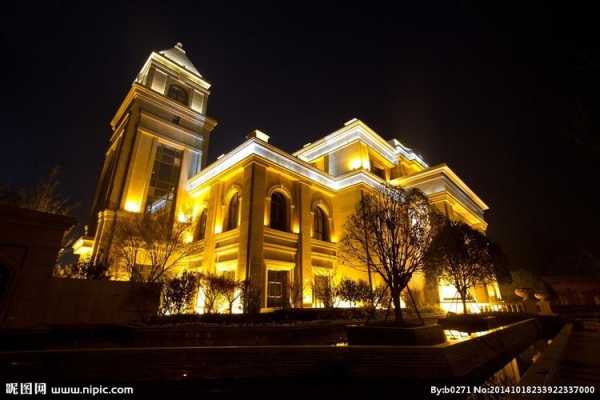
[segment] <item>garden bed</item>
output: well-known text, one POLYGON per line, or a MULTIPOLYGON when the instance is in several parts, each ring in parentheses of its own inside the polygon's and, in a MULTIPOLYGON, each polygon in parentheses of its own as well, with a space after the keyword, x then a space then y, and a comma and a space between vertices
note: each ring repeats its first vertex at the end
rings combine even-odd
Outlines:
MULTIPOLYGON (((270 312, 255 314, 180 314, 176 315, 155 317, 145 322, 144 325, 149 326, 158 326, 188 324, 233 325, 251 325, 274 324, 319 321, 360 320, 365 320, 369 317, 369 313, 365 310, 361 308, 300 308, 296 309, 283 309, 270 312)), ((377 310, 376 314, 382 313, 377 310)))

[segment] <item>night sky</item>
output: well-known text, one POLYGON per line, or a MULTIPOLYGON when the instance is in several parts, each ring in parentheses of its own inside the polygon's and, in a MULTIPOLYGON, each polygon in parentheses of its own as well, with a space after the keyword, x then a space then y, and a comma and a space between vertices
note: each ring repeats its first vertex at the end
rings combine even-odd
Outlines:
POLYGON ((109 122, 151 50, 167 49, 180 40, 197 68, 212 85, 207 114, 219 122, 211 138, 209 162, 241 143, 248 132, 257 128, 271 135, 271 143, 290 152, 335 130, 352 117, 360 118, 386 139, 395 137, 424 156, 430 165, 446 162, 491 208, 487 215, 490 237, 503 245, 514 266, 546 270, 552 264, 571 271, 573 259, 589 263, 600 255, 596 187, 599 183, 600 143, 598 139, 600 63, 596 14, 590 9, 552 8, 529 2, 527 7, 482 8, 461 2, 410 2, 410 6, 386 9, 374 2, 363 2, 363 7, 331 6, 298 2, 299 7, 251 4, 216 8, 221 2, 164 2, 154 7, 149 1, 107 8, 47 1, 44 6, 26 2, 4 6, 0 28, 2 49, 2 156, 0 160, 0 180, 17 187, 28 185, 47 174, 48 168, 59 163, 63 168, 63 192, 79 204, 76 215, 86 220, 110 132, 109 122))

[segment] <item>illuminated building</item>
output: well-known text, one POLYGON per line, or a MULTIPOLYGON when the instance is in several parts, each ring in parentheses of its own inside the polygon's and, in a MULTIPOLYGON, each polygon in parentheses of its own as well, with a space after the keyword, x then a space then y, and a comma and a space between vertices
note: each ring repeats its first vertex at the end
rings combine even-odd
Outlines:
MULTIPOLYGON (((251 132, 244 142, 209 165, 205 165, 209 137, 217 122, 206 115, 210 85, 191 63, 181 45, 177 44, 174 48, 151 54, 133 83, 129 92, 111 122, 112 132, 92 211, 97 218, 90 230, 94 234, 79 243, 78 251, 97 259, 109 255, 116 222, 128 213, 152 212, 167 207, 181 220, 192 220, 193 230, 186 239, 198 243, 196 254, 186 259, 180 268, 213 273, 225 273, 238 279, 250 279, 261 288, 263 308, 269 308, 288 292, 289 285, 294 282, 303 295, 296 305, 313 306, 312 287, 320 278, 331 274, 366 280, 366 274, 341 264, 338 259, 338 244, 346 218, 352 213, 363 191, 370 191, 384 181, 403 187, 416 187, 426 193, 432 203, 452 218, 462 220, 483 231, 488 227, 483 217, 487 206, 447 165, 429 166, 420 156, 396 139, 387 141, 358 119, 352 119, 339 129, 291 154, 271 145, 269 135, 257 130, 251 132)), ((425 276, 416 275, 410 285, 422 301, 439 302, 438 285, 427 295, 425 276)), ((482 289, 478 301, 489 301, 488 290, 482 289)))

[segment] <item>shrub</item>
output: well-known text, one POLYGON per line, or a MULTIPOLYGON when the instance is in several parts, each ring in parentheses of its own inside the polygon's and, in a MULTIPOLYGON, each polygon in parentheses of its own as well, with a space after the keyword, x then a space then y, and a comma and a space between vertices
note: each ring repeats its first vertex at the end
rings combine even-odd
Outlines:
POLYGON ((230 287, 230 280, 222 276, 208 273, 210 274, 202 275, 202 291, 204 295, 204 313, 210 314, 217 311, 218 300, 225 297, 225 293, 229 291, 230 287))
POLYGON ((200 277, 198 273, 184 272, 181 276, 166 281, 163 287, 161 311, 162 314, 180 314, 190 309, 197 292, 200 277))
POLYGON ((369 301, 371 295, 369 285, 365 282, 361 280, 357 281, 351 280, 353 279, 343 278, 336 287, 336 295, 342 300, 347 301, 350 305, 352 307, 359 303, 365 303, 369 301))
POLYGON ((147 322, 152 325, 162 325, 186 323, 213 324, 221 324, 225 325, 232 324, 275 324, 282 323, 286 324, 298 322, 323 321, 356 320, 364 319, 368 314, 365 310, 357 308, 331 308, 327 309, 321 308, 305 308, 303 309, 281 309, 266 313, 246 314, 178 314, 156 317, 147 322))
POLYGON ((319 276, 319 279, 315 278, 312 286, 313 292, 313 296, 317 303, 321 303, 323 307, 328 309, 334 307, 335 299, 336 295, 335 291, 335 287, 333 284, 331 276, 319 276))
POLYGON ((243 312, 247 314, 257 314, 260 312, 261 304, 261 296, 260 289, 249 280, 245 280, 240 283, 241 296, 242 302, 243 312))

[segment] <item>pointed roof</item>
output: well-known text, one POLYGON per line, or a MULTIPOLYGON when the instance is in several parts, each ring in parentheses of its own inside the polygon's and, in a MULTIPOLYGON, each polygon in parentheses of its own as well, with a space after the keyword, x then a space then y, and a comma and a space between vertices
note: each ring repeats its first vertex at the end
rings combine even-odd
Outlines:
POLYGON ((186 52, 183 48, 182 43, 178 42, 175 46, 169 49, 163 50, 158 53, 162 55, 175 63, 200 77, 203 77, 200 73, 195 67, 191 61, 186 55, 186 52))

